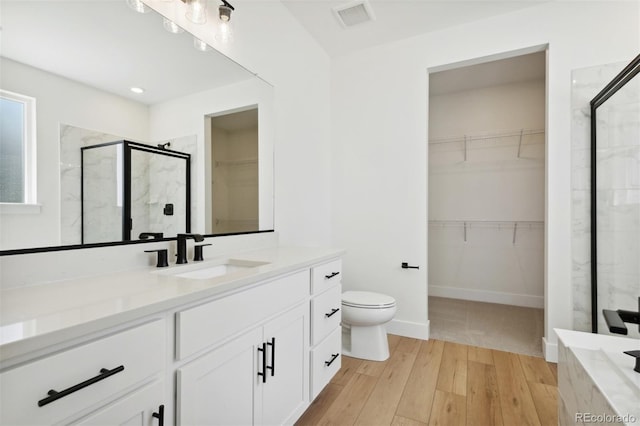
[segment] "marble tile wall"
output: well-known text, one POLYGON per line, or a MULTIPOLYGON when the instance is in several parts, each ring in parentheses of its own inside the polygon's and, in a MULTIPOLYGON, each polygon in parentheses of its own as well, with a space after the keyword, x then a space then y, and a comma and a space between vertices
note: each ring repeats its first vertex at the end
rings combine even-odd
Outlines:
POLYGON ((583 420, 588 416, 602 416, 610 421, 594 422, 598 424, 624 425, 622 421, 618 421, 618 415, 608 402, 606 398, 595 384, 588 373, 578 360, 570 348, 565 347, 563 343, 559 340, 558 349, 558 381, 559 425, 570 425, 590 423, 583 420))
MULTIPOLYGON (((133 154, 135 165, 132 169, 132 200, 132 217, 134 225, 131 237, 136 238, 140 232, 164 232, 166 236, 184 232, 186 218, 185 195, 177 196, 178 190, 185 182, 185 162, 171 157, 142 153, 142 155, 133 154), (165 203, 174 203, 174 216, 164 216, 163 211, 165 203), (163 192, 168 195, 162 196, 163 192)), ((112 141, 124 140, 121 136, 112 135, 63 124, 60 128, 61 231, 61 245, 81 244, 81 163, 80 148, 112 141)), ((91 216, 107 227, 115 226, 118 231, 95 231, 91 241, 113 241, 121 239, 121 206, 96 205, 96 214, 91 216), (106 225, 106 218, 101 216, 109 216, 111 221, 116 220, 117 224, 106 225)), ((172 139, 170 149, 191 154, 191 171, 192 183, 191 206, 192 212, 196 212, 200 205, 194 185, 197 140, 196 135, 172 139)), ((101 177, 97 182, 110 183, 112 188, 116 188, 116 169, 107 165, 109 159, 105 158, 97 159, 93 162, 100 165, 101 177), (107 172, 110 176, 102 176, 107 172)), ((101 190, 96 187, 90 191, 107 191, 106 187, 101 190)))
POLYGON ((84 172, 84 235, 83 243, 93 243, 117 241, 122 239, 123 201, 121 188, 123 179, 122 170, 122 144, 103 146, 85 150, 83 154, 84 172))
POLYGON ((61 245, 80 244, 81 237, 81 147, 122 140, 122 137, 105 133, 89 130, 65 124, 60 124, 60 187, 61 241, 61 245))
MULTIPOLYGON (((636 78, 631 84, 620 91, 598 109, 598 176, 598 188, 604 189, 598 193, 598 210, 599 246, 598 267, 599 275, 598 302, 599 308, 624 309, 637 309, 637 298, 640 293, 640 242, 637 237, 640 232, 640 142, 640 79, 636 78)), ((574 330, 591 331, 590 220, 590 117, 589 102, 628 63, 622 62, 572 71, 572 198, 573 305, 574 330)), ((603 316, 599 315, 599 332, 608 333, 603 316)), ((629 327, 630 334, 638 337, 637 327, 629 327)))
MULTIPOLYGON (((133 238, 141 232, 162 232, 167 236, 172 236, 186 231, 186 161, 175 157, 147 153, 134 150, 132 154, 132 173, 135 182, 133 194, 132 213, 134 223, 132 234, 133 238), (173 204, 173 215, 164 215, 165 204, 173 204)), ((171 149, 194 154, 196 147, 196 136, 190 136, 171 141, 171 149)), ((197 208, 192 203, 192 209, 197 208)), ((194 194, 192 189, 192 200, 194 194)))

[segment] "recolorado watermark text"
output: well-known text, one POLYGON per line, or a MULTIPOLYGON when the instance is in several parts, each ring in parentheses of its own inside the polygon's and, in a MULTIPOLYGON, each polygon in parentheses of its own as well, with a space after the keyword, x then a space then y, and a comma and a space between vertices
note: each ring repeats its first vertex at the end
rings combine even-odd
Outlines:
POLYGON ((576 413, 575 418, 575 422, 590 423, 615 423, 632 424, 637 422, 637 418, 633 415, 628 414, 624 415, 603 414, 589 413, 576 413))

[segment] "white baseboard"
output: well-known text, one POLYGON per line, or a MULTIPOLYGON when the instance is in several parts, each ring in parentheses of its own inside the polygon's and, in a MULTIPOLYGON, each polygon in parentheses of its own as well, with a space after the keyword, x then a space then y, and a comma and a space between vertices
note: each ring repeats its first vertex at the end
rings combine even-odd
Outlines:
POLYGON ((386 331, 391 334, 407 337, 425 340, 429 340, 429 320, 425 323, 418 323, 394 319, 385 325, 386 331))
POLYGON ((546 361, 556 363, 558 362, 558 347, 557 343, 553 343, 548 341, 544 336, 542 339, 542 343, 544 356, 546 361))
POLYGON ((428 294, 432 296, 457 299, 510 305, 543 309, 544 307, 544 296, 536 296, 516 294, 464 288, 446 287, 441 286, 429 285, 428 290, 428 294))

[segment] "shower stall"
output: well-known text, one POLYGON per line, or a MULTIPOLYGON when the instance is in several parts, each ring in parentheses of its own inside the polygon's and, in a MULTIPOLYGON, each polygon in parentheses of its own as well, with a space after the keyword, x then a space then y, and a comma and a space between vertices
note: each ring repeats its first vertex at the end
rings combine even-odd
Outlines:
MULTIPOLYGON (((591 297, 592 333, 609 333, 602 310, 638 311, 640 294, 640 79, 637 75, 640 71, 640 54, 591 101, 591 297)), ((637 326, 628 326, 629 336, 640 337, 637 326)))
POLYGON ((124 140, 88 146, 81 148, 81 226, 82 244, 168 237, 191 231, 190 219, 191 215, 190 154, 166 149, 166 145, 154 146, 124 140))

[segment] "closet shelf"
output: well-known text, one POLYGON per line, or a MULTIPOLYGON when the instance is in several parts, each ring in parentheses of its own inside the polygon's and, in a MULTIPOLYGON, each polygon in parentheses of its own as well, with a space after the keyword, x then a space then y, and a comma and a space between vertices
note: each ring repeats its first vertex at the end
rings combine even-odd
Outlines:
MULTIPOLYGON (((517 159, 521 156, 522 145, 544 144, 544 138, 535 138, 536 135, 545 135, 545 129, 520 129, 507 132, 470 135, 464 135, 452 137, 430 139, 429 142, 430 147, 433 146, 449 144, 463 144, 464 161, 467 161, 467 153, 472 142, 481 141, 497 141, 501 140, 501 146, 517 146, 517 159), (525 138, 529 141, 524 142, 525 138)), ((476 148, 487 148, 486 144, 476 148)))
POLYGON ((468 221, 460 220, 429 220, 429 226, 445 228, 450 227, 459 227, 464 229, 463 238, 464 242, 467 242, 467 230, 473 228, 491 228, 500 230, 503 229, 513 229, 513 239, 512 243, 515 245, 518 230, 526 229, 531 230, 535 228, 544 228, 544 221, 492 221, 472 220, 468 221))

